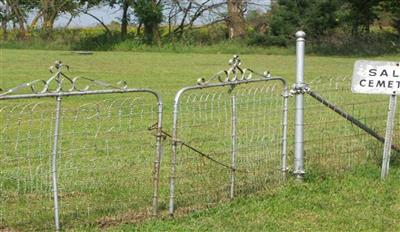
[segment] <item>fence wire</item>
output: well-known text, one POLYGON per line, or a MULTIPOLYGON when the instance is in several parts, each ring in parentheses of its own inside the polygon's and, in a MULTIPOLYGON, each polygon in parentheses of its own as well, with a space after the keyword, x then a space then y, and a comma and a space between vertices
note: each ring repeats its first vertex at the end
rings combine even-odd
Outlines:
MULTIPOLYGON (((57 162, 58 168, 58 184, 60 216, 60 223, 64 230, 84 229, 88 227, 102 228, 122 221, 136 221, 150 216, 153 193, 153 172, 156 150, 156 139, 147 128, 157 122, 158 106, 153 97, 136 97, 132 96, 113 97, 109 100, 100 100, 94 96, 83 96, 63 99, 62 106, 57 162)), ((29 103, 22 103, 27 101, 13 100, 0 107, 2 127, 0 136, 1 148, 0 161, 2 165, 0 172, 0 228, 31 231, 54 230, 54 221, 51 178, 51 152, 53 140, 55 113, 55 99, 44 99, 29 103)))
POLYGON ((0 139, 1 137, 1 153, 0 160, 2 167, 0 170, 0 193, 1 197, 0 204, 0 228, 12 228, 25 227, 26 230, 34 230, 35 224, 45 230, 53 229, 53 205, 51 199, 51 174, 50 170, 51 158, 52 137, 54 112, 54 102, 46 101, 41 102, 8 104, 0 107, 2 125, 0 139), (46 218, 50 220, 41 221, 46 218))
MULTIPOLYGON (((324 106, 310 96, 305 96, 305 123, 304 127, 305 135, 305 165, 309 172, 310 170, 333 173, 340 173, 343 171, 357 168, 361 165, 369 165, 374 164, 380 167, 383 149, 383 144, 330 109, 324 106)), ((327 100, 348 113, 381 135, 385 136, 385 131, 389 100, 388 96, 360 94, 355 94, 351 92, 351 77, 345 77, 336 78, 326 77, 319 77, 308 83, 311 90, 317 93, 327 100)), ((394 144, 399 144, 400 140, 400 112, 397 110, 396 119, 395 135, 393 141, 394 144)), ((393 160, 400 154, 392 153, 393 160)))
POLYGON ((276 82, 260 82, 236 86, 233 90, 228 86, 209 89, 202 89, 192 90, 182 95, 179 104, 179 114, 177 128, 177 136, 178 142, 176 160, 176 175, 172 174, 175 184, 175 206, 177 213, 200 208, 206 208, 236 196, 241 196, 267 189, 281 180, 281 160, 283 100, 283 88, 281 84, 276 82), (206 153, 209 158, 197 152, 206 153), (235 160, 231 159, 234 152, 235 160))
MULTIPOLYGON (((157 131, 152 127, 158 120, 159 108, 153 97, 126 95, 117 97, 111 93, 113 97, 85 96, 62 97, 61 120, 57 157, 60 222, 63 230, 84 230, 96 228, 102 229, 115 224, 140 221, 150 216, 153 193, 153 178, 157 131)), ((265 81, 240 85, 198 89, 185 92, 179 102, 179 117, 177 127, 177 137, 176 172, 171 174, 175 184, 175 206, 177 213, 206 208, 237 196, 243 196, 272 188, 281 182, 282 130, 284 105, 281 85, 276 82, 265 81)), ((54 99, 0 101, 1 142, 0 197, 0 230, 44 231, 54 230, 51 173, 51 152, 53 144, 56 113, 54 99)), ((334 174, 366 165, 381 165, 382 150, 383 144, 309 96, 305 96, 305 163, 307 171, 334 174)), ((350 92, 351 78, 338 78, 320 77, 309 83, 311 89, 383 136, 385 130, 389 100, 387 96, 355 94, 350 92)), ((168 202, 169 167, 165 164, 161 171, 160 190, 160 209, 166 209, 168 202)), ((394 144, 400 145, 400 110, 396 111, 394 144)), ((391 165, 400 165, 399 153, 393 152, 391 165)), ((173 142, 169 133, 165 130, 165 141, 173 142)), ((292 161, 293 146, 289 145, 289 154, 292 161)), ((289 134, 293 135, 293 127, 289 127, 289 134)), ((289 125, 294 125, 292 115, 289 125)), ((289 140, 292 144, 293 136, 289 136, 289 140)))

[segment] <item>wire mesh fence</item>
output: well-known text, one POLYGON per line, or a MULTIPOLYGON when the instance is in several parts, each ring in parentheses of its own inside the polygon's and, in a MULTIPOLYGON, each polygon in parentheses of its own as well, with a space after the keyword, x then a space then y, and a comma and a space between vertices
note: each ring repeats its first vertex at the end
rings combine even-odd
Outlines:
POLYGON ((1 161, 2 167, 0 171, 0 194, 1 198, 0 205, 0 227, 9 228, 17 228, 24 225, 26 230, 33 230, 35 225, 39 225, 43 230, 53 229, 53 205, 51 199, 51 174, 50 170, 51 158, 50 153, 52 145, 52 130, 54 126, 54 109, 54 102, 44 101, 39 103, 35 102, 31 103, 20 103, 5 105, 1 106, 1 120, 2 124, 1 133, 1 161))
MULTIPOLYGON (((383 144, 364 131, 330 109, 309 96, 305 96, 305 123, 304 127, 305 139, 305 164, 307 169, 310 170, 332 173, 341 173, 346 170, 357 168, 360 165, 369 165, 373 164, 380 165, 383 151, 383 144)), ((333 103, 339 108, 353 116, 379 134, 384 137, 385 131, 389 100, 388 96, 359 94, 356 95, 351 92, 351 77, 319 77, 309 83, 310 89, 320 95, 325 99, 333 103)), ((394 140, 394 144, 399 144, 400 139, 399 120, 396 119, 396 126, 394 140)), ((397 118, 400 118, 400 112, 397 112, 397 118)), ((399 154, 393 153, 393 159, 399 154)))
MULTIPOLYGON (((118 89, 119 96, 113 90, 100 95, 87 96, 90 91, 78 91, 62 98, 59 116, 59 129, 56 155, 60 225, 66 230, 83 230, 95 228, 105 228, 111 225, 128 222, 137 223, 155 213, 158 201, 161 209, 165 212, 168 204, 170 213, 188 212, 197 209, 204 209, 237 196, 244 196, 275 187, 281 183, 287 166, 285 156, 289 153, 289 160, 293 161, 293 125, 293 113, 289 114, 289 125, 287 119, 287 107, 288 93, 283 79, 258 74, 261 79, 246 79, 246 69, 239 68, 240 60, 235 55, 231 68, 224 74, 235 74, 235 78, 217 84, 204 82, 184 89, 175 100, 174 118, 172 131, 161 131, 162 111, 159 104, 151 94, 143 94, 143 90, 135 90, 128 93, 126 88, 118 89), (166 149, 162 171, 159 177, 161 149, 161 137, 170 142, 172 150, 166 149), (236 79, 239 71, 243 74, 242 79, 236 79)), ((0 160, 0 229, 33 230, 54 230, 53 175, 52 156, 57 118, 55 95, 50 94, 34 100, 38 95, 28 95, 29 99, 16 99, 0 102, 0 120, 2 124, 0 136, 1 149, 0 160)), ((305 98, 305 172, 335 174, 367 165, 380 166, 383 144, 355 125, 306 94, 305 98)), ((352 94, 350 78, 320 77, 308 83, 311 89, 379 134, 384 135, 389 101, 388 96, 352 94)), ((400 142, 400 111, 397 110, 393 143, 398 146, 400 142)), ((394 152, 392 165, 399 165, 399 153, 394 152)))
POLYGON ((159 175, 161 155, 162 100, 158 93, 148 89, 129 89, 124 81, 114 85, 84 77, 70 77, 62 71, 64 67, 70 67, 57 60, 49 69, 54 75, 46 80, 36 80, 19 85, 0 94, 0 117, 2 124, 0 136, 2 147, 0 177, 0 229, 11 230, 78 230, 96 226, 103 227, 121 220, 139 220, 157 214, 159 187, 159 175))
POLYGON ((178 212, 208 207, 236 196, 242 196, 262 190, 267 189, 280 181, 282 177, 282 133, 284 105, 284 86, 278 81, 265 81, 238 85, 229 85, 210 88, 199 88, 189 90, 176 98, 177 103, 176 108, 177 115, 174 129, 176 133, 175 156, 172 160, 172 184, 170 213, 174 213, 175 207, 178 212))
MULTIPOLYGON (((90 96, 67 98, 62 101, 57 163, 58 169, 58 193, 60 216, 60 223, 64 229, 76 229, 75 225, 86 226, 103 226, 117 222, 121 218, 139 220, 152 215, 152 208, 154 163, 156 159, 156 138, 148 130, 158 119, 158 105, 153 96, 135 96, 131 95, 99 101, 97 96, 90 96)), ((0 171, 0 190, 2 198, 0 210, 0 227, 9 228, 19 228, 25 230, 47 230, 54 229, 51 175, 51 151, 53 143, 55 115, 55 99, 46 99, 26 104, 17 100, 7 106, 1 107, 1 121, 5 124, 1 130, 2 154, 0 158, 3 167, 0 171)))
POLYGON ((104 226, 121 217, 126 217, 128 213, 132 218, 150 215, 153 186, 153 163, 155 159, 156 149, 155 138, 147 129, 158 121, 157 116, 158 108, 156 103, 150 104, 150 99, 125 97, 118 99, 86 104, 76 109, 67 109, 63 111, 60 137, 59 178, 60 206, 62 210, 61 218, 94 223, 104 226))

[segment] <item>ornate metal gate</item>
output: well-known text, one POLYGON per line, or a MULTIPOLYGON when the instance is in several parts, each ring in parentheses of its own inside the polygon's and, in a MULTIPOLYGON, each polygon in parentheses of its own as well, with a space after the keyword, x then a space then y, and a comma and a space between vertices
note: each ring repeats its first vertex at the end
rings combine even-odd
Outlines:
POLYGON ((237 55, 229 61, 231 66, 228 70, 220 72, 208 81, 203 78, 199 79, 197 85, 181 89, 175 96, 173 125, 172 140, 172 146, 173 152, 171 160, 170 195, 169 213, 173 215, 176 207, 185 206, 180 208, 189 209, 211 205, 223 200, 232 198, 236 195, 252 192, 264 189, 273 181, 279 181, 287 169, 286 160, 287 129, 288 119, 288 87, 285 79, 278 77, 271 77, 269 72, 261 74, 249 69, 240 68, 241 61, 237 55))
POLYGON ((115 86, 104 82, 82 77, 71 78, 62 70, 69 67, 58 61, 50 68, 54 75, 48 80, 38 80, 23 84, 0 94, 1 147, 0 160, 1 164, 0 175, 0 227, 27 230, 56 230, 73 228, 74 224, 87 225, 97 223, 100 227, 128 214, 156 214, 159 188, 159 175, 161 154, 162 100, 158 93, 149 89, 136 89, 128 88, 126 82, 120 82, 115 86), (156 138, 148 131, 149 126, 155 128, 156 138), (83 81, 88 84, 82 86, 83 81), (96 86, 98 90, 91 90, 96 86))

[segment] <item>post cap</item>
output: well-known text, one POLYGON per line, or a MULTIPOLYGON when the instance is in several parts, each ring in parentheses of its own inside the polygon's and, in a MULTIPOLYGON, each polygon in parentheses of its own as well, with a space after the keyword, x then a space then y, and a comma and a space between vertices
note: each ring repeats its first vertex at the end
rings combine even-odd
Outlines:
POLYGON ((306 34, 304 31, 297 31, 295 35, 297 38, 305 38, 306 34))

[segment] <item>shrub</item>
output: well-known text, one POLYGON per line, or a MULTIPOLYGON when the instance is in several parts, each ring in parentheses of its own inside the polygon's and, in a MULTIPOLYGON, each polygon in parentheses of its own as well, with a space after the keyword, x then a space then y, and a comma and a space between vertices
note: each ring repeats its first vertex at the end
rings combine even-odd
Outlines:
POLYGON ((251 35, 250 35, 248 40, 248 44, 254 46, 278 46, 285 47, 289 46, 292 41, 288 37, 281 35, 276 36, 263 34, 255 33, 251 35))
POLYGON ((335 33, 329 36, 325 36, 309 41, 309 51, 316 54, 331 55, 347 55, 352 56, 367 55, 372 56, 386 54, 396 54, 400 53, 400 37, 396 36, 394 33, 386 32, 363 34, 357 36, 353 36, 342 32, 338 32, 340 33, 335 33))

